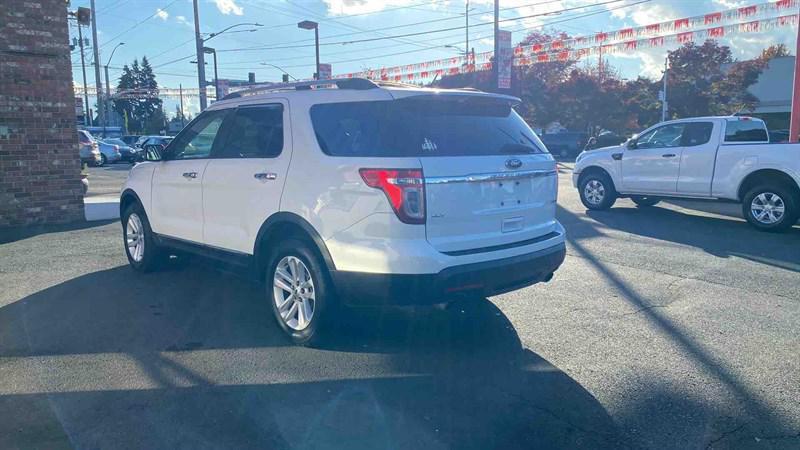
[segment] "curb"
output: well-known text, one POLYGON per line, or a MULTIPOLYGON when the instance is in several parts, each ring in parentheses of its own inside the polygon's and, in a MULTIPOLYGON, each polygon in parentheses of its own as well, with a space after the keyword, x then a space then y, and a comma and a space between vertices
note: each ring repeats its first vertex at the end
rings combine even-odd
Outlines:
POLYGON ((85 217, 86 221, 92 221, 113 220, 119 218, 119 196, 98 196, 96 197, 84 197, 84 203, 85 217))

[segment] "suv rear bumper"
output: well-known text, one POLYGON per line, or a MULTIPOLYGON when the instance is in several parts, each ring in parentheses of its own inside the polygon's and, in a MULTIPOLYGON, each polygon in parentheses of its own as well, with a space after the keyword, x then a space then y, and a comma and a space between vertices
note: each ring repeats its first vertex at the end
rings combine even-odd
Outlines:
POLYGON ((341 271, 332 271, 331 274, 338 294, 345 304, 352 306, 419 305, 443 303, 456 298, 467 296, 492 296, 515 290, 548 280, 564 261, 566 250, 564 242, 558 245, 535 252, 513 257, 483 262, 449 267, 436 274, 387 274, 341 271))

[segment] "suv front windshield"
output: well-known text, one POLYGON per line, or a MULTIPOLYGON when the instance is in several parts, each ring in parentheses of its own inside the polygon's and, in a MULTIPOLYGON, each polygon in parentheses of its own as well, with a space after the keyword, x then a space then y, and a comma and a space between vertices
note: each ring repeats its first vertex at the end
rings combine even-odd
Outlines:
POLYGON ((424 96, 392 101, 377 101, 319 104, 311 107, 311 116, 316 136, 322 151, 333 156, 421 157, 428 156, 471 156, 545 153, 545 146, 519 115, 504 101, 466 96, 449 98, 430 96, 424 96))

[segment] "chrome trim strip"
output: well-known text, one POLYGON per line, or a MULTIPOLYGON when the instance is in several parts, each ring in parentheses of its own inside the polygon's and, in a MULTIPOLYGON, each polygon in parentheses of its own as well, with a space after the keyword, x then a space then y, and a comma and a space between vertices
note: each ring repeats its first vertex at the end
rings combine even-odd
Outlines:
POLYGON ((462 176, 425 177, 425 184, 440 184, 463 183, 501 181, 528 178, 535 178, 556 175, 557 170, 526 170, 528 171, 505 172, 478 174, 473 174, 462 176))

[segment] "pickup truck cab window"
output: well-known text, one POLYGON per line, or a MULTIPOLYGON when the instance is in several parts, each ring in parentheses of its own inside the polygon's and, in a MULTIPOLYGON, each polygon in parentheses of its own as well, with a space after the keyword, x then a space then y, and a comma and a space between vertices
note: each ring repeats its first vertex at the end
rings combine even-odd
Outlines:
POLYGON ((683 133, 682 145, 685 147, 691 147, 703 145, 707 143, 711 140, 714 124, 711 122, 693 122, 691 123, 687 123, 683 133))
POLYGON ((744 142, 769 142, 769 137, 764 122, 745 118, 736 118, 726 121, 725 142, 735 142, 739 143, 744 142))
POLYGON ((636 149, 642 149, 663 148, 680 147, 686 123, 676 123, 659 127, 641 135, 637 140, 636 149))

